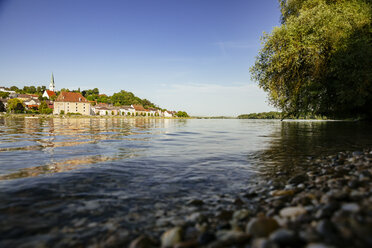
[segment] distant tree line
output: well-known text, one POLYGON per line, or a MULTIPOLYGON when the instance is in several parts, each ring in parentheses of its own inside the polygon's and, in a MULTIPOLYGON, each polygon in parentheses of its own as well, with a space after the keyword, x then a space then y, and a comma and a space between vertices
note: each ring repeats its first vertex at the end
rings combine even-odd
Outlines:
POLYGON ((239 115, 238 118, 239 119, 285 119, 283 118, 290 119, 296 119, 315 120, 326 120, 327 118, 326 116, 316 115, 311 114, 296 116, 298 115, 286 115, 285 113, 272 111, 270 112, 255 113, 239 115))
POLYGON ((16 86, 12 86, 8 88, 5 89, 9 90, 14 91, 19 94, 33 94, 42 95, 46 88, 45 86, 36 86, 38 87, 32 86, 24 86, 23 88, 19 88, 16 86))

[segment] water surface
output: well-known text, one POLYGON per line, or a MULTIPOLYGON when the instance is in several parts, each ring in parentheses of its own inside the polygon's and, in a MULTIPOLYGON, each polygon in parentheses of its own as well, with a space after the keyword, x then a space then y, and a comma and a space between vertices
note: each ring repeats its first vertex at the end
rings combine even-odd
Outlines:
POLYGON ((102 244, 111 239, 122 239, 123 245, 137 233, 163 231, 158 215, 164 215, 164 211, 169 211, 170 222, 174 221, 177 215, 179 219, 190 210, 184 207, 190 199, 201 199, 208 205, 217 207, 225 203, 215 196, 223 195, 227 205, 238 194, 259 182, 273 181, 282 182, 295 173, 306 170, 306 158, 323 156, 345 150, 359 150, 372 145, 371 124, 348 122, 288 122, 257 120, 186 120, 134 118, 130 119, 84 118, 69 119, 13 118, 0 118, 0 237, 0 246, 14 246, 40 244, 57 247, 93 244, 102 244))

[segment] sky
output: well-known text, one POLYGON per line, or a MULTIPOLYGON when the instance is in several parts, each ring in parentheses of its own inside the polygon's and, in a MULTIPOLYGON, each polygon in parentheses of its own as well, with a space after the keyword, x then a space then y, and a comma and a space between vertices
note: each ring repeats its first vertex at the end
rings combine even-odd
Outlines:
POLYGON ((121 90, 130 91, 142 98, 146 98, 163 108, 171 110, 183 110, 194 116, 235 116, 242 114, 276 110, 267 103, 267 93, 263 92, 251 79, 249 69, 253 64, 260 48, 260 38, 264 32, 270 32, 274 26, 280 26, 280 12, 277 0, 113 0, 95 0, 0 0, 0 86, 48 86, 53 72, 57 90, 62 88, 77 89, 86 89, 99 88, 100 92, 110 95, 121 90))

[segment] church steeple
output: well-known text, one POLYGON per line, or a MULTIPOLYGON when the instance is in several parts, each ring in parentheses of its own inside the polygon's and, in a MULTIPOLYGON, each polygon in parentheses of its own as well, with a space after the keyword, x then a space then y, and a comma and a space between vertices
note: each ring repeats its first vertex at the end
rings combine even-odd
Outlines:
POLYGON ((51 81, 49 86, 49 90, 51 91, 55 91, 55 86, 53 73, 52 72, 51 81))

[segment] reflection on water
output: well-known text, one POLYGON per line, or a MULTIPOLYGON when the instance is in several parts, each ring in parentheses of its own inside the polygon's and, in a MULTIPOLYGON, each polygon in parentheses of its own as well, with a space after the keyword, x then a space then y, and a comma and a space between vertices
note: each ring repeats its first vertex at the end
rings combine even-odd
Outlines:
POLYGON ((340 151, 352 151, 370 147, 372 146, 372 133, 368 130, 372 130, 372 123, 354 122, 334 122, 312 121, 287 121, 280 123, 277 129, 271 133, 269 144, 267 148, 257 152, 250 153, 248 159, 256 160, 256 164, 261 164, 259 171, 274 180, 286 179, 293 174, 306 170, 306 161, 312 158, 330 155, 334 154, 340 151))
POLYGON ((162 232, 161 227, 154 229, 158 212, 176 209, 176 217, 188 213, 184 206, 189 199, 197 198, 214 207, 224 203, 216 195, 227 194, 224 201, 231 202, 236 194, 247 189, 255 182, 269 179, 280 181, 301 170, 306 170, 306 157, 321 156, 344 150, 358 150, 372 145, 371 124, 344 122, 291 122, 248 120, 185 120, 134 118, 125 119, 115 118, 78 118, 74 119, 52 118, 0 118, 0 237, 0 247, 35 246, 59 247, 96 245, 106 240, 118 239, 124 244, 140 232, 162 232))
POLYGON ((76 168, 80 165, 89 164, 138 156, 138 153, 142 152, 141 148, 133 148, 123 143, 126 142, 135 146, 136 141, 143 142, 149 139, 149 129, 157 129, 151 133, 164 132, 162 129, 166 129, 170 120, 163 120, 139 118, 133 119, 79 119, 7 118, 0 120, 1 127, 0 136, 0 179, 6 179, 35 176, 46 173, 67 171, 76 168), (115 142, 121 142, 122 146, 119 147, 114 145, 115 142))

